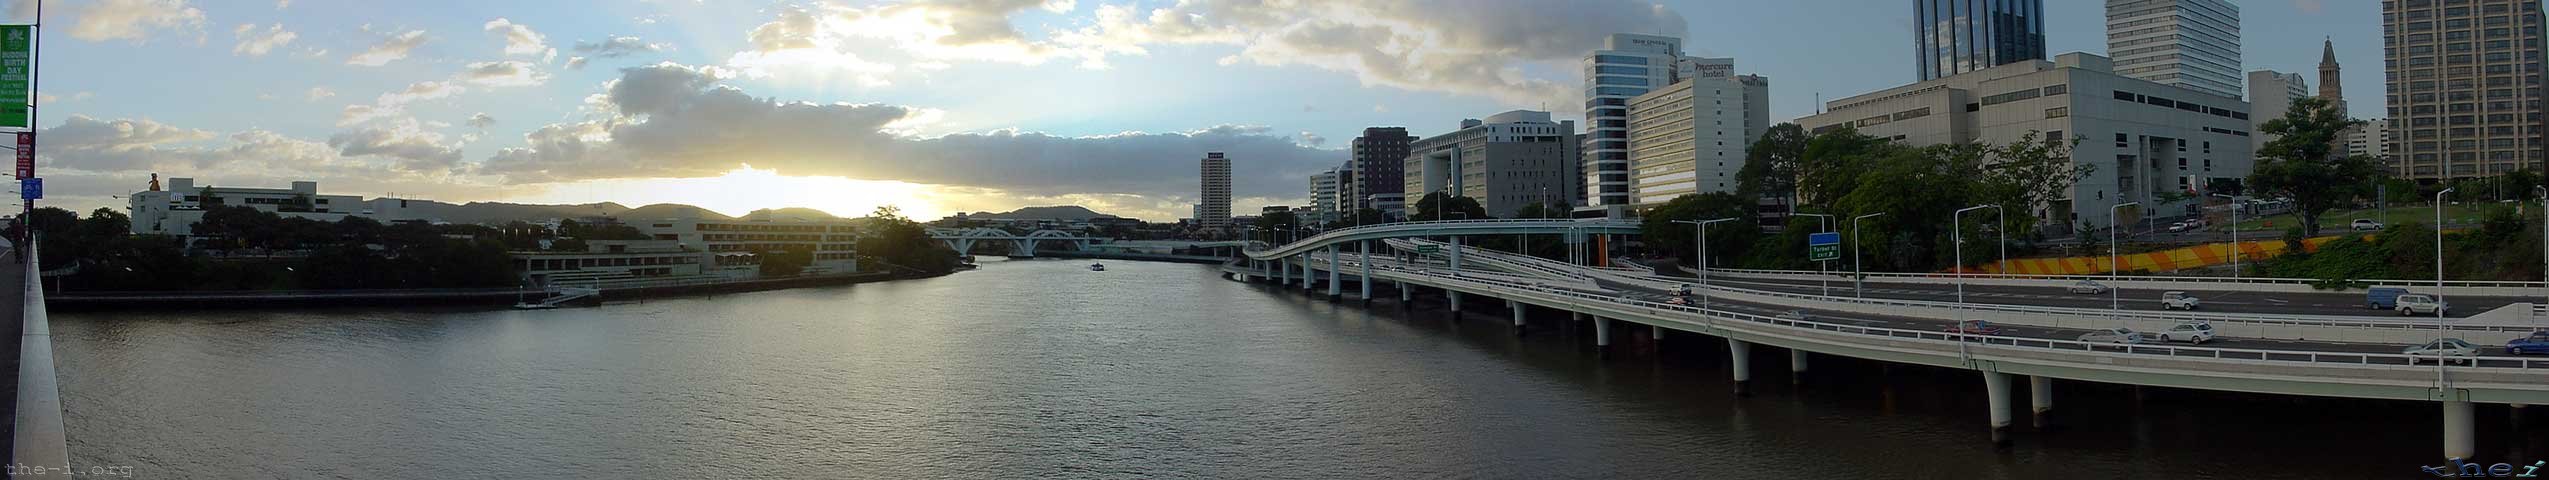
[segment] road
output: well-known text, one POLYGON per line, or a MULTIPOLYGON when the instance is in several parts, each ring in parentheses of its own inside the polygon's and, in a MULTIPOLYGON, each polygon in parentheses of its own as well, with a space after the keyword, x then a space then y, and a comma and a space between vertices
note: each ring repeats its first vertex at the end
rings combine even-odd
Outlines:
MULTIPOLYGON (((2215 290, 2183 290, 2200 299, 2200 310, 2207 312, 2306 315, 2375 316, 2395 313, 2365 308, 2363 292, 2298 293, 2215 290)), ((1968 284, 1964 290, 1968 302, 1993 304, 2103 309, 2119 303, 2124 310, 2161 310, 2162 290, 2125 288, 2114 294, 2070 293, 2066 287, 2035 287, 1968 284)), ((1905 300, 1955 301, 1957 289, 1950 279, 1940 279, 1938 283, 1867 282, 1868 297, 1905 300)), ((1738 277, 1720 274, 1708 279, 1713 285, 1794 293, 1821 293, 1823 289, 1817 280, 1738 277)), ((2518 302, 2539 301, 2537 297, 2499 297, 2453 296, 2445 299, 2452 307, 2447 317, 2464 318, 2518 302)), ((1846 277, 1830 280, 1831 295, 1852 297, 1854 290, 1846 277)))

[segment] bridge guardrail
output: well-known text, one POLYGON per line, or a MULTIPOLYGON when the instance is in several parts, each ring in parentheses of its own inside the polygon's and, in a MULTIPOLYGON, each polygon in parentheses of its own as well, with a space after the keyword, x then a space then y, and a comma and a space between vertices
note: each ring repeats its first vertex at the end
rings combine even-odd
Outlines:
MULTIPOLYGON (((2117 280, 2198 283, 2308 285, 2318 283, 2315 279, 2261 277, 2222 277, 2123 275, 2119 276, 2085 275, 1958 274, 1945 273, 1866 272, 1866 278, 1949 279, 1957 278, 2062 281, 2090 280, 2099 281, 2117 280)), ((1828 276, 1849 279, 1853 272, 1843 271, 1820 272, 1815 271, 1712 268, 1710 272, 1735 274, 1828 276)), ((2440 283, 2446 287, 2508 288, 2540 288, 2549 285, 2539 281, 2502 281, 2446 280, 2440 283)), ((2437 283, 2431 280, 2356 279, 2350 281, 2373 286, 2420 287, 2434 287, 2437 283)))
MULTIPOLYGON (((49 329, 49 316, 45 308, 38 253, 32 240, 25 246, 24 289, 20 346, 11 458, 11 464, 38 467, 69 467, 69 461, 63 415, 49 329)), ((36 238, 41 234, 30 234, 36 238)))
MULTIPOLYGON (((1718 319, 1833 332, 1948 342, 1967 341, 1992 346, 2070 351, 2139 354, 2288 363, 2365 365, 2411 365, 2436 359, 2404 354, 2251 349, 2153 344, 2108 344, 2067 340, 1940 332, 1854 325, 1784 318, 1660 303, 1629 298, 1586 294, 1511 282, 1392 270, 1391 274, 1421 276, 1441 281, 1485 284, 1539 294, 1615 303, 1650 309, 1694 314, 1713 324, 1718 319)), ((2486 368, 2527 370, 2549 368, 2549 360, 2521 357, 2475 356, 2465 366, 2453 367, 2446 364, 2438 368, 2486 368)))
POLYGON ((1289 249, 1296 245, 1314 244, 1342 236, 1369 231, 1389 229, 1414 229, 1497 224, 1561 223, 1625 228, 1638 226, 1638 223, 1601 219, 1477 219, 1475 220, 1447 220, 1404 222, 1364 225, 1325 231, 1307 238, 1298 239, 1292 242, 1261 249, 1252 249, 1248 251, 1255 252, 1289 249))

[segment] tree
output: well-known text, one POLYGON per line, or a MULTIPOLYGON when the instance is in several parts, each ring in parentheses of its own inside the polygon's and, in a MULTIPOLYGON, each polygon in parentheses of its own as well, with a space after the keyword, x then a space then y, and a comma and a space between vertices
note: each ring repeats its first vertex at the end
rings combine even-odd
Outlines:
POLYGON ((1746 200, 1732 193, 1717 192, 1705 194, 1682 195, 1644 212, 1641 237, 1652 252, 1684 259, 1684 264, 1695 265, 1698 243, 1694 241, 1697 234, 1695 226, 1675 221, 1694 221, 1727 218, 1738 220, 1714 223, 1707 227, 1711 265, 1727 265, 1730 259, 1742 258, 1760 235, 1760 228, 1753 219, 1751 207, 1746 200))
POLYGON ((1290 239, 1299 234, 1298 229, 1301 224, 1297 215, 1289 211, 1277 211, 1260 215, 1255 223, 1256 231, 1263 235, 1267 235, 1266 240, 1270 242, 1282 241, 1290 239))
POLYGON ((2317 236, 2321 214, 2360 196, 2368 195, 2367 187, 2382 174, 2376 160, 2364 155, 2334 156, 2331 145, 2344 130, 2365 123, 2347 117, 2327 100, 2311 97, 2296 99, 2284 117, 2268 121, 2259 128, 2258 134, 2281 136, 2257 151, 2257 164, 2247 183, 2255 192, 2288 199, 2293 203, 2305 235, 2317 236))
POLYGON ((1533 202, 1518 208, 1514 217, 1519 219, 1538 218, 1567 218, 1572 214, 1565 210, 1546 205, 1540 202, 1533 202))
POLYGON ((1845 127, 1814 136, 1808 140, 1804 155, 1799 158, 1796 189, 1802 203, 1813 206, 1815 210, 1832 211, 1835 204, 1862 184, 1860 178, 1872 165, 1871 161, 1907 149, 1887 139, 1860 134, 1853 128, 1845 127))
POLYGON ((1799 169, 1811 138, 1800 125, 1792 123, 1781 123, 1771 127, 1747 150, 1746 163, 1738 174, 1738 196, 1750 198, 1791 196, 1796 193, 1800 173, 1799 169))
POLYGON ((1389 223, 1385 213, 1377 209, 1368 208, 1356 209, 1351 218, 1329 222, 1323 228, 1331 229, 1347 228, 1364 225, 1371 225, 1389 223))
POLYGON ((1475 199, 1463 196, 1451 196, 1441 192, 1431 192, 1424 196, 1413 206, 1408 220, 1413 221, 1453 220, 1468 219, 1487 219, 1491 218, 1475 199))

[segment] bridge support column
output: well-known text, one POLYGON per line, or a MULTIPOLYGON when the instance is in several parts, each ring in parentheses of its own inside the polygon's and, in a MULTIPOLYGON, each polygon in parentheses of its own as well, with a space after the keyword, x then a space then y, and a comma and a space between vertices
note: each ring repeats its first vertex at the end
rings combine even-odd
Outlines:
POLYGON ((1303 274, 1300 279, 1300 285, 1305 291, 1309 291, 1315 287, 1315 280, 1317 273, 1315 267, 1311 262, 1311 254, 1307 253, 1298 257, 1303 274))
POLYGON ((1516 336, 1521 336, 1524 332, 1526 321, 1527 306, 1515 300, 1507 300, 1508 307, 1511 312, 1514 330, 1513 331, 1516 336))
POLYGON ((1655 342, 1659 343, 1667 330, 1659 325, 1650 325, 1650 339, 1655 342))
POLYGON ((1405 308, 1412 300, 1413 290, 1403 281, 1399 281, 1395 283, 1399 294, 1400 305, 1405 308))
POLYGON ((2475 448, 2473 409, 2472 403, 2464 400, 2447 400, 2442 402, 2444 414, 2444 456, 2448 458, 2469 459, 2473 457, 2475 448))
POLYGON ((1802 350, 1790 349, 1790 356, 1792 367, 1792 380, 1797 381, 1802 381, 1802 377, 1809 369, 1809 353, 1802 350))
POLYGON ((1460 292, 1446 288, 1445 291, 1449 307, 1449 311, 1456 313, 1460 311, 1462 295, 1460 292))
POLYGON ((1357 243, 1360 256, 1361 272, 1359 277, 1360 297, 1364 303, 1368 304, 1372 300, 1373 281, 1371 271, 1371 261, 1369 240, 1357 243))
POLYGON ((1607 347, 1610 345, 1611 319, 1595 316, 1593 320, 1595 327, 1595 338, 1597 347, 1602 347, 1602 350, 1607 354, 1607 347))
POLYGON ((1751 376, 1750 349, 1752 344, 1738 339, 1728 338, 1731 362, 1730 367, 1736 396, 1750 396, 1749 383, 1751 376))
POLYGON ((1279 258, 1271 261, 1275 264, 1277 273, 1273 279, 1277 285, 1288 285, 1291 280, 1291 267, 1289 261, 1279 258))
POLYGON ((1451 251, 1449 257, 1449 267, 1454 271, 1453 275, 1458 275, 1458 271, 1462 268, 1461 236, 1450 236, 1451 251))
POLYGON ((1339 246, 1332 244, 1328 247, 1328 283, 1327 294, 1332 301, 1338 298, 1341 294, 1339 251, 1339 246))
POLYGON ((2031 392, 2031 404, 2033 412, 2032 420, 2034 425, 2040 430, 2051 427, 2050 414, 2053 408, 2052 384, 2054 379, 2038 375, 2029 377, 2031 392))
POLYGON ((2009 440, 2007 431, 2012 422, 2010 395, 2009 374, 1992 371, 1982 371, 1987 388, 1989 413, 1992 441, 1996 444, 2006 444, 2009 440))

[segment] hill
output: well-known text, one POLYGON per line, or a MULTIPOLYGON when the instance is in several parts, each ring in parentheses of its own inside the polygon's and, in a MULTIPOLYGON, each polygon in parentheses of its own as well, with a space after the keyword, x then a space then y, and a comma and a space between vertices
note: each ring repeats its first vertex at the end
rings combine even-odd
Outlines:
POLYGON ((810 208, 798 207, 788 207, 775 209, 761 209, 750 212, 740 218, 757 218, 813 220, 832 220, 840 218, 825 211, 810 208))
POLYGON ((1083 221, 1093 219, 1103 219, 1122 218, 1116 216, 1098 213, 1076 205, 1026 207, 1004 213, 975 213, 967 218, 980 219, 1083 221))
POLYGON ((613 202, 567 205, 518 204, 495 202, 472 202, 464 204, 455 204, 425 200, 407 200, 407 209, 416 216, 454 223, 473 223, 477 224, 498 223, 515 220, 531 221, 601 215, 621 215, 630 210, 626 207, 613 202))
POLYGON ((732 217, 710 210, 690 205, 689 204, 652 204, 628 210, 615 216, 626 220, 653 219, 691 219, 732 220, 732 217))

